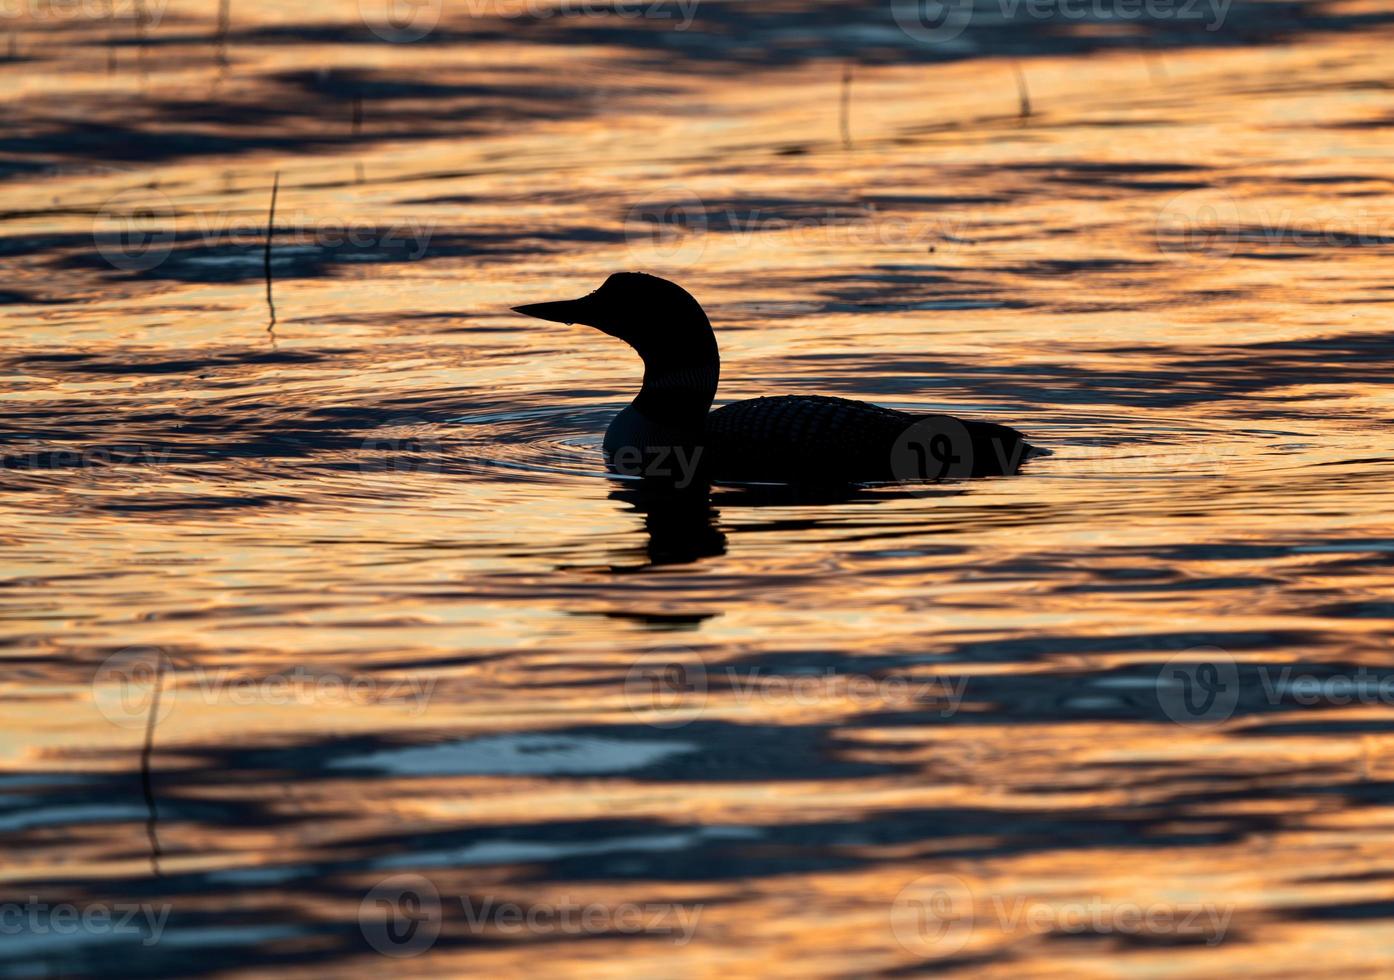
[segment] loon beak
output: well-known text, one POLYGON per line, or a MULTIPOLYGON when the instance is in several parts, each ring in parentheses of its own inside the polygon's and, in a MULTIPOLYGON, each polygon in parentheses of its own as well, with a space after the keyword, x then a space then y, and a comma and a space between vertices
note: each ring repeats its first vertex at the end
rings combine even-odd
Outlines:
POLYGON ((569 324, 579 323, 594 325, 599 305, 592 296, 587 296, 574 300, 540 303, 521 306, 513 308, 514 312, 544 320, 569 324))

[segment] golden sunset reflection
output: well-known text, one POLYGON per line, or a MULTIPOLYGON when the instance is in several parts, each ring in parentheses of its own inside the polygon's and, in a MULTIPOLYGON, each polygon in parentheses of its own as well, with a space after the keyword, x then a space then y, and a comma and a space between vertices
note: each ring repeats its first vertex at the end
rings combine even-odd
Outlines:
POLYGON ((0 142, 5 398, 0 793, 8 901, 163 909, 159 933, 28 931, 0 951, 0 975, 451 975, 593 977, 1036 977, 1387 976, 1394 957, 1394 704, 1390 340, 1394 16, 1380 3, 1233 2, 1219 27, 1101 17, 1021 26, 996 14, 931 43, 896 25, 891 4, 705 1, 662 22, 548 6, 435 3, 440 18, 416 40, 364 4, 233 2, 222 28, 216 2, 34 3, 5 12, 6 135, 0 142), (633 352, 596 330, 518 317, 512 306, 579 296, 631 268, 678 281, 704 304, 722 345, 721 402, 776 393, 833 395, 1012 424, 1051 452, 1010 477, 827 491, 729 485, 658 503, 604 471, 601 435, 641 380, 633 352), (429 944, 394 947, 373 916, 403 876, 428 881, 429 944))

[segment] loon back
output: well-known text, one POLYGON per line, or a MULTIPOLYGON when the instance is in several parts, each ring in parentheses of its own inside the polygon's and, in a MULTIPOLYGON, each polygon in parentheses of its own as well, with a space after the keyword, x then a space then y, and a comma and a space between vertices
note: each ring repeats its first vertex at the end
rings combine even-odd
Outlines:
POLYGON ((729 479, 768 480, 849 480, 857 482, 937 479, 1014 473, 1031 449, 1018 431, 998 424, 956 419, 950 416, 912 414, 860 401, 822 396, 774 396, 734 402, 708 414, 704 442, 709 471, 729 479))
POLYGON ((1032 452, 1020 433, 1004 426, 937 415, 916 415, 852 400, 815 396, 778 396, 739 401, 710 412, 719 380, 720 361, 714 333, 700 304, 676 283, 639 273, 616 273, 594 292, 577 300, 517 306, 516 311, 551 321, 588 324, 627 342, 645 363, 643 384, 637 397, 609 425, 604 445, 612 467, 625 474, 691 478, 698 466, 705 479, 793 482, 857 482, 936 479, 1013 473, 1032 452))

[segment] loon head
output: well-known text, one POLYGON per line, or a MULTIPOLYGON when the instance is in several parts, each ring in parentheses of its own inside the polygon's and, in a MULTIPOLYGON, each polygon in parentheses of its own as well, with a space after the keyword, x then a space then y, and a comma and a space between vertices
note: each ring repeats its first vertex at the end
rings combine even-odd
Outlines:
POLYGON ((595 291, 578 299, 518 306, 513 311, 548 321, 586 324, 624 341, 636 350, 650 368, 694 368, 717 359, 716 343, 709 321, 697 300, 682 287, 668 280, 638 272, 614 273, 595 291))

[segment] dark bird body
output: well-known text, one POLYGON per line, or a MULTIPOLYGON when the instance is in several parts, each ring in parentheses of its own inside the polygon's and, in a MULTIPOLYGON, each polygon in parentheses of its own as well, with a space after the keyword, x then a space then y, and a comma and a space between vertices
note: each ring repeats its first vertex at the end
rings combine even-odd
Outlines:
POLYGON ((715 480, 825 483, 939 479, 1014 473, 1032 450, 1018 431, 1005 426, 938 415, 913 414, 850 399, 798 395, 763 397, 735 402, 710 411, 719 378, 719 356, 713 331, 698 302, 676 284, 637 272, 613 274, 599 290, 578 300, 518 307, 516 311, 548 320, 585 323, 628 342, 644 358, 644 384, 634 402, 615 417, 606 433, 605 449, 612 467, 623 473, 680 480, 698 476, 715 480))
POLYGON ((999 474, 1014 471, 1028 447, 1020 433, 1001 425, 930 415, 918 415, 854 400, 822 396, 776 396, 737 401, 711 412, 707 417, 706 442, 714 473, 741 473, 744 479, 787 480, 851 479, 859 482, 999 474), (969 453, 957 452, 958 460, 941 460, 926 452, 926 472, 916 473, 917 459, 909 438, 898 452, 897 443, 921 421, 935 431, 949 427, 966 434, 969 453), (937 474, 941 462, 945 472, 937 474))

